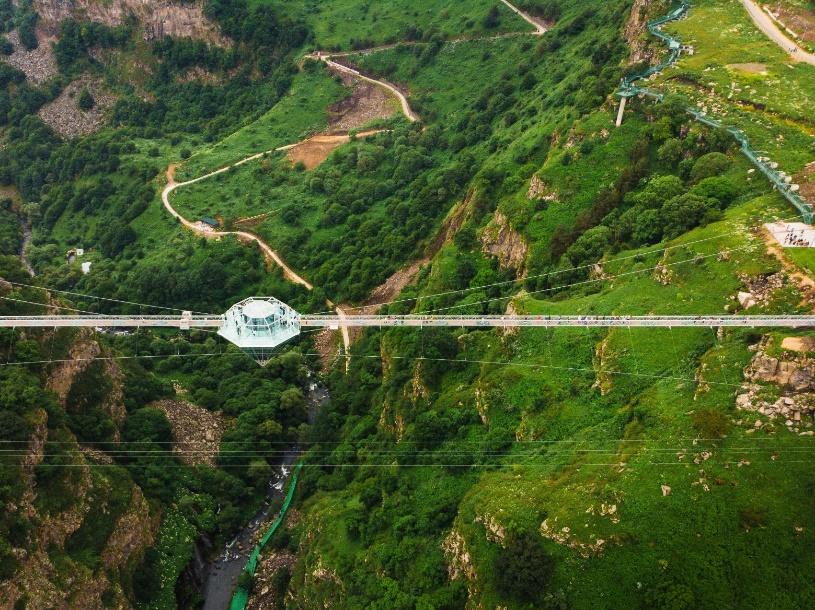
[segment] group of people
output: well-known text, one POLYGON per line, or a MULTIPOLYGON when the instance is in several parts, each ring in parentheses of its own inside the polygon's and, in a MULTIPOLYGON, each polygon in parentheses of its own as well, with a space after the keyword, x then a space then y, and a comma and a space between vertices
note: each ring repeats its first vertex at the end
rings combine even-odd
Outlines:
POLYGON ((784 246, 808 247, 812 246, 810 238, 805 238, 803 228, 799 232, 792 229, 793 228, 788 228, 784 240, 784 246))

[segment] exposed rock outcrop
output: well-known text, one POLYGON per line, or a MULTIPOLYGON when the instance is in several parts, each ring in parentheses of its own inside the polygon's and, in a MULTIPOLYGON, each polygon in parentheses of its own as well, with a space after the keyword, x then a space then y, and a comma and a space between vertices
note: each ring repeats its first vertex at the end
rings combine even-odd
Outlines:
POLYGON ((133 17, 142 25, 144 39, 149 41, 167 36, 199 39, 213 45, 224 46, 229 45, 229 40, 221 34, 217 25, 206 18, 203 12, 204 0, 196 0, 189 2, 162 0, 34 0, 34 7, 40 16, 39 26, 50 35, 58 35, 60 23, 64 20, 71 18, 96 22, 112 26, 122 25, 128 18, 133 17))
POLYGON ((786 282, 786 275, 782 272, 756 277, 744 275, 739 276, 744 285, 744 290, 738 292, 735 298, 743 309, 748 309, 755 306, 765 306, 769 304, 777 290, 783 288, 786 282))
POLYGON ((530 185, 527 194, 527 198, 531 200, 540 200, 553 202, 558 201, 557 194, 541 179, 537 175, 533 175, 530 181, 530 185))
POLYGON ((795 392, 803 392, 815 390, 815 361, 811 361, 804 356, 784 356, 777 358, 767 354, 766 350, 771 343, 767 342, 759 345, 757 352, 745 371, 745 379, 754 382, 769 382, 795 392))
POLYGON ((217 457, 222 436, 226 427, 226 423, 223 416, 220 412, 212 412, 186 401, 180 400, 167 399, 154 402, 152 406, 164 412, 171 425, 173 437, 173 451, 177 453, 182 461, 191 465, 207 464, 212 465, 217 457))
POLYGON ((630 16, 624 28, 624 38, 630 49, 630 63, 634 64, 645 61, 652 64, 657 56, 647 36, 647 28, 648 14, 650 6, 656 4, 655 0, 634 0, 631 10, 630 16))
POLYGON ((108 91, 100 80, 84 76, 67 85, 57 98, 42 107, 38 112, 38 116, 55 131, 64 137, 71 138, 87 135, 97 130, 103 124, 107 111, 114 105, 116 98, 108 91), (88 110, 82 110, 78 104, 81 93, 86 88, 95 101, 93 107, 88 110))
MULTIPOLYGON (((741 392, 736 398, 736 408, 741 411, 754 412, 767 417, 771 422, 779 417, 789 429, 800 434, 812 434, 811 430, 801 432, 801 428, 812 429, 815 412, 815 363, 803 352, 784 352, 777 358, 766 353, 772 346, 772 340, 766 338, 752 348, 757 352, 744 372, 745 383, 741 386, 741 392), (765 390, 764 383, 780 386, 781 396, 765 390)), ((747 423, 757 430, 765 426, 763 420, 750 421, 747 423)))
POLYGON ((501 267, 516 269, 519 277, 523 277, 525 260, 528 252, 528 245, 523 236, 512 228, 508 218, 499 211, 496 211, 493 219, 481 233, 482 252, 498 258, 501 267))
POLYGON ((593 365, 596 371, 596 378, 592 387, 599 390, 602 396, 609 394, 613 388, 613 375, 608 372, 608 363, 612 355, 610 347, 611 332, 605 338, 596 345, 593 365))
POLYGON ((463 578, 474 584, 476 578, 476 574, 466 542, 463 536, 454 528, 442 542, 442 549, 447 559, 448 575, 451 580, 463 578))

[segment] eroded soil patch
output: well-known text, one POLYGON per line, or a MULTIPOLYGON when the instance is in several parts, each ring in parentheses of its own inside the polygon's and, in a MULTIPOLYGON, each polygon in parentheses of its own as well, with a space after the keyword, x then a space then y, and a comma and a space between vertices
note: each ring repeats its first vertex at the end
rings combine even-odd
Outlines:
POLYGON ((331 71, 341 76, 344 85, 352 88, 352 94, 347 98, 329 107, 329 132, 343 132, 358 129, 377 119, 386 119, 399 112, 399 105, 395 97, 382 88, 361 80, 354 78, 350 75, 339 71, 331 71))

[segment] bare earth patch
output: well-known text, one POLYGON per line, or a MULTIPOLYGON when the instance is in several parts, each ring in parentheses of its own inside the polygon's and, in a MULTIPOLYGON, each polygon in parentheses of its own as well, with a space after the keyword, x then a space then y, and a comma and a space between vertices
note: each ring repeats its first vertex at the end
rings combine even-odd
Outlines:
POLYGON ((811 337, 787 337, 782 340, 781 348, 785 350, 800 352, 810 352, 815 351, 815 339, 811 337))
POLYGON ((112 107, 116 98, 106 90, 102 82, 85 76, 67 85, 56 99, 41 108, 38 115, 42 120, 63 137, 70 138, 87 135, 97 130, 103 123, 106 111, 112 107), (78 103, 81 92, 86 87, 95 101, 95 106, 88 111, 84 111, 79 108, 78 103))
POLYGON ((350 75, 343 72, 333 71, 341 76, 344 84, 353 89, 351 96, 329 107, 329 129, 333 132, 354 130, 362 127, 374 120, 388 118, 399 112, 399 104, 395 97, 382 88, 366 82, 355 79, 350 75))
POLYGON ((171 424, 174 442, 173 451, 179 454, 181 460, 189 465, 213 464, 219 450, 220 443, 225 427, 225 419, 220 412, 212 412, 186 401, 170 399, 156 401, 152 406, 164 412, 171 424))
POLYGON ((809 10, 803 7, 794 6, 787 2, 774 1, 768 4, 770 9, 786 27, 793 31, 803 40, 810 43, 815 42, 815 11, 809 10))
POLYGON ((768 75, 767 65, 759 63, 739 63, 737 64, 728 64, 726 68, 733 70, 751 74, 768 75))
POLYGON ((794 282, 804 296, 801 305, 808 307, 815 310, 815 280, 800 271, 798 267, 785 255, 783 249, 772 235, 767 229, 762 228, 759 233, 765 244, 767 249, 767 253, 777 259, 784 270, 794 282))
MULTIPOLYGON (((302 162, 308 170, 314 169, 327 159, 331 152, 338 147, 351 141, 350 135, 330 135, 320 134, 307 139, 287 148, 288 157, 292 163, 302 162)), ((357 134, 356 138, 364 138, 381 132, 383 130, 370 130, 372 131, 361 132, 357 134)))
POLYGON ((297 144, 288 151, 288 156, 292 163, 302 162, 306 168, 310 170, 315 168, 325 161, 333 150, 342 145, 350 141, 350 137, 346 135, 318 135, 312 137, 297 144))
POLYGON ((50 40, 45 38, 40 39, 38 48, 29 51, 24 48, 20 42, 17 31, 12 31, 6 35, 14 48, 14 52, 8 56, 3 56, 6 62, 20 70, 25 74, 28 81, 34 84, 39 84, 48 80, 57 73, 57 66, 50 40))
POLYGON ((815 160, 806 166, 802 171, 793 177, 793 181, 801 187, 799 193, 806 201, 815 203, 815 160))

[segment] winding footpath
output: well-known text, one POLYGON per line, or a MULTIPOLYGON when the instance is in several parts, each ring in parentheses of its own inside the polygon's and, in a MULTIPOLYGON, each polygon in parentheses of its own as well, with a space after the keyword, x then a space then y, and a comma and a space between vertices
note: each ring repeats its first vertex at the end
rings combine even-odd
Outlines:
POLYGON ((502 3, 535 28, 533 35, 541 36, 547 32, 546 26, 518 8, 516 7, 507 0, 501 0, 502 3))
POLYGON ((741 0, 743 5, 749 14, 756 26, 769 38, 786 52, 787 52, 792 60, 803 62, 815 66, 815 54, 808 52, 788 37, 772 18, 753 0, 741 0))
POLYGON ((396 86, 386 81, 373 79, 362 74, 359 71, 331 60, 329 55, 319 53, 315 56, 335 70, 348 74, 356 78, 370 83, 385 89, 391 93, 399 100, 402 111, 409 122, 417 122, 419 119, 418 115, 412 110, 406 97, 396 86))
POLYGON ((236 236, 243 241, 254 242, 258 244, 266 257, 281 268, 285 277, 292 282, 303 286, 308 290, 313 290, 312 285, 288 266, 276 251, 271 248, 267 243, 255 234, 245 231, 221 231, 205 229, 202 225, 184 218, 172 205, 170 201, 170 194, 178 188, 202 181, 260 157, 265 153, 246 158, 230 166, 224 167, 194 179, 179 183, 175 181, 174 176, 176 165, 171 165, 167 171, 167 183, 162 192, 162 201, 166 210, 184 226, 197 234, 207 238, 217 238, 232 235, 236 236))
MULTIPOLYGON (((285 152, 309 140, 299 142, 260 152, 193 179, 181 182, 175 180, 176 164, 169 166, 166 173, 167 182, 161 193, 162 202, 166 210, 186 228, 198 235, 210 239, 233 236, 246 243, 254 242, 259 246, 265 258, 280 267, 286 279, 313 291, 313 285, 287 265, 281 256, 265 241, 257 235, 248 231, 221 231, 213 229, 200 222, 191 221, 180 214, 173 206, 170 200, 170 195, 179 188, 200 182, 275 152, 285 152)), ((396 86, 384 80, 371 78, 352 68, 332 60, 331 58, 349 56, 348 52, 331 53, 318 51, 305 57, 322 61, 331 68, 384 89, 396 97, 400 104, 402 113, 409 122, 419 122, 419 117, 411 107, 406 95, 396 86)), ((500 1, 536 29, 528 35, 541 36, 548 30, 544 25, 506 0, 500 1)), ((348 327, 342 322, 347 314, 341 307, 327 299, 328 306, 335 310, 341 321, 339 329, 341 333, 346 354, 350 351, 351 339, 348 327)), ((371 49, 355 51, 351 53, 361 54, 392 48, 397 45, 385 45, 371 49)), ((337 142, 344 143, 350 141, 350 135, 324 135, 320 138, 336 138, 337 142)), ((384 130, 371 130, 358 133, 357 137, 364 138, 381 132, 384 130)))

